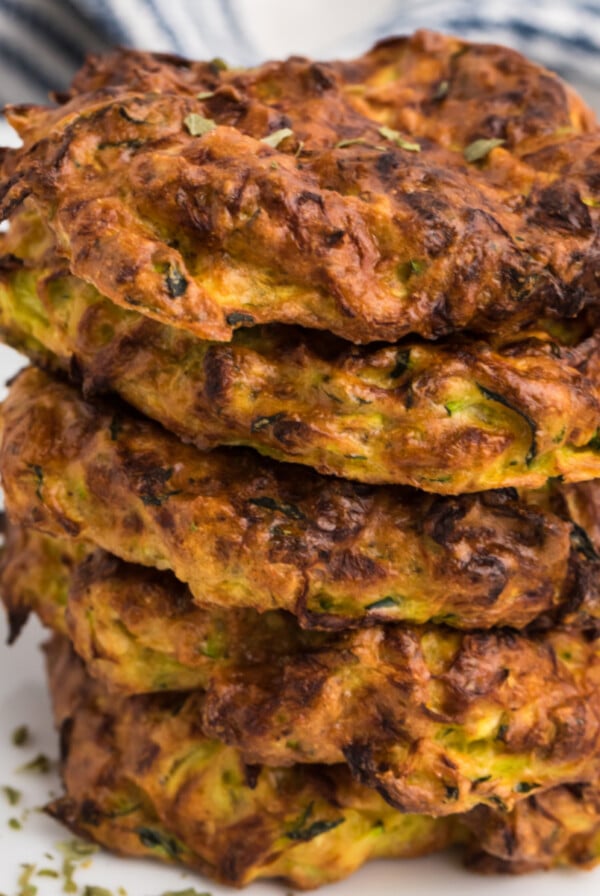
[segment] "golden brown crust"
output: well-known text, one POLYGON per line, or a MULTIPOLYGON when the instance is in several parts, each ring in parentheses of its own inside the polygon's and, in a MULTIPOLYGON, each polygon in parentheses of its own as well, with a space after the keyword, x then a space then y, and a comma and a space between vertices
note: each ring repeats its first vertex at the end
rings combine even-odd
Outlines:
POLYGON ((405 489, 379 489, 328 478, 264 460, 249 452, 222 450, 203 455, 148 421, 135 418, 114 405, 86 402, 70 387, 32 368, 18 377, 4 406, 0 463, 9 511, 16 522, 52 533, 86 539, 127 560, 174 571, 180 580, 187 582, 199 603, 286 609, 298 615, 303 625, 335 628, 375 621, 443 619, 461 627, 509 624, 520 628, 543 612, 555 610, 572 592, 572 576, 581 552, 568 514, 564 520, 547 507, 550 491, 520 499, 509 490, 443 499, 405 489))
POLYGON ((107 689, 131 694, 170 690, 204 689, 216 668, 264 664, 282 656, 290 656, 336 642, 334 634, 301 630, 293 616, 277 610, 261 614, 251 609, 198 608, 189 590, 170 573, 126 563, 88 543, 55 537, 10 525, 0 573, 0 594, 9 616, 13 641, 32 610, 48 628, 69 638, 77 654, 85 661, 87 672, 107 689))
POLYGON ((234 751, 208 741, 178 698, 107 699, 85 676, 64 642, 55 641, 49 649, 49 670, 57 723, 61 725, 66 795, 50 806, 51 813, 77 831, 119 852, 184 862, 226 882, 240 885, 260 876, 282 875, 299 887, 307 888, 344 876, 368 858, 406 855, 438 849, 451 842, 468 845, 471 865, 479 870, 519 872, 568 864, 590 866, 600 858, 598 793, 596 785, 584 784, 556 788, 522 800, 511 813, 482 807, 466 815, 434 819, 403 815, 385 804, 378 795, 351 782, 343 766, 281 769, 249 769, 234 751))
POLYGON ((456 493, 508 486, 537 487, 556 475, 571 480, 600 476, 600 454, 596 437, 600 416, 599 332, 585 315, 561 328, 547 321, 503 345, 462 337, 449 344, 406 340, 394 346, 353 347, 333 337, 287 326, 242 329, 229 344, 210 343, 115 305, 88 284, 67 272, 47 228, 30 206, 12 220, 9 234, 3 235, 0 262, 0 327, 6 340, 46 366, 62 368, 82 383, 85 395, 110 389, 181 437, 203 449, 222 444, 247 444, 276 459, 304 463, 326 473, 373 483, 404 483, 435 492, 456 493))
POLYGON ((350 63, 315 63, 297 58, 241 72, 128 53, 92 66, 78 78, 66 104, 54 109, 16 107, 10 117, 24 138, 24 148, 7 154, 2 209, 6 216, 29 195, 50 220, 72 270, 116 302, 206 338, 227 340, 236 326, 275 321, 325 329, 356 342, 393 341, 411 331, 434 337, 464 329, 514 331, 543 312, 565 318, 598 301, 596 180, 598 135, 593 117, 556 77, 502 48, 474 45, 426 32, 393 41, 350 63), (463 152, 476 139, 504 141, 482 160, 467 161, 463 152), (294 132, 272 149, 263 138, 287 127, 294 132), (198 137, 189 132, 209 118, 217 127, 198 137))
POLYGON ((8 644, 15 642, 33 609, 37 613, 44 625, 61 634, 68 635, 65 614, 71 577, 95 547, 86 543, 52 538, 12 525, 4 525, 3 530, 4 546, 0 560, 0 596, 8 616, 9 628, 8 644))
MULTIPOLYGON (((251 609, 199 608, 188 589, 169 572, 128 564, 90 544, 48 536, 34 530, 25 530, 10 526, 0 579, 1 594, 16 636, 31 609, 54 631, 68 636, 91 676, 102 681, 104 688, 130 693, 206 688, 223 670, 237 685, 243 678, 242 667, 267 665, 319 651, 319 656, 327 656, 327 651, 353 651, 355 642, 336 633, 301 630, 293 616, 279 610, 261 614, 251 609)), ((576 583, 562 612, 562 625, 575 628, 591 640, 600 628, 600 611, 597 588, 590 588, 584 598, 578 591, 581 583, 576 583)), ((543 631, 558 620, 538 619, 534 631, 543 631)), ((589 577, 596 580, 599 563, 589 560, 589 577)))
POLYGON ((64 641, 54 640, 48 651, 51 690, 63 751, 63 773, 66 795, 49 806, 49 812, 81 835, 88 836, 116 852, 183 863, 224 883, 240 886, 260 877, 280 877, 305 890, 346 876, 370 858, 418 855, 445 847, 454 835, 448 821, 401 815, 388 807, 378 795, 355 783, 343 766, 273 769, 247 766, 238 753, 203 735, 197 716, 181 705, 180 696, 122 699, 107 696, 88 680, 64 641))
POLYGON ((134 691, 162 691, 168 688, 203 688, 179 697, 182 712, 201 721, 204 733, 239 749, 247 763, 278 766, 347 762, 358 780, 375 789, 400 810, 441 816, 469 810, 480 803, 510 807, 528 793, 580 779, 600 747, 600 660, 597 619, 536 634, 520 635, 508 630, 460 633, 433 626, 390 625, 327 636, 301 632, 290 617, 274 614, 269 618, 235 610, 229 627, 224 610, 214 615, 193 609, 189 596, 169 574, 143 571, 101 558, 74 574, 67 610, 67 626, 92 673, 104 682, 134 691), (192 645, 195 633, 197 652, 212 637, 210 656, 193 659, 185 644, 192 645), (214 641, 222 624, 221 644, 214 641))
POLYGON ((464 823, 474 833, 466 857, 468 866, 480 872, 520 874, 564 865, 588 869, 597 864, 600 856, 600 794, 595 773, 591 778, 592 783, 579 783, 554 789, 520 802, 511 813, 499 813, 482 806, 465 816, 464 823))
POLYGON ((466 811, 481 803, 510 808, 529 792, 580 779, 600 748, 600 656, 597 643, 575 630, 555 630, 530 638, 510 631, 455 633, 436 627, 388 626, 350 634, 335 649, 326 647, 271 666, 216 674, 209 686, 203 712, 206 732, 241 750, 247 761, 281 766, 298 762, 347 762, 359 781, 376 789, 400 811, 442 815, 466 811))

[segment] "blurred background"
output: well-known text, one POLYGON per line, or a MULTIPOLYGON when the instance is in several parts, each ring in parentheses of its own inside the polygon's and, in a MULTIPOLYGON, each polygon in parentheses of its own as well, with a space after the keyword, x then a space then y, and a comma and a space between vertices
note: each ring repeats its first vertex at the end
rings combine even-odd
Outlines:
POLYGON ((379 38, 394 33, 405 33, 424 27, 452 32, 471 39, 499 42, 513 46, 569 79, 600 112, 600 0, 528 0, 496 0, 477 2, 470 0, 305 0, 296 3, 283 0, 0 0, 0 103, 44 100, 49 89, 64 89, 87 52, 104 50, 115 44, 173 52, 197 58, 222 57, 232 65, 249 65, 270 57, 280 57, 295 53, 325 58, 358 54, 379 38))

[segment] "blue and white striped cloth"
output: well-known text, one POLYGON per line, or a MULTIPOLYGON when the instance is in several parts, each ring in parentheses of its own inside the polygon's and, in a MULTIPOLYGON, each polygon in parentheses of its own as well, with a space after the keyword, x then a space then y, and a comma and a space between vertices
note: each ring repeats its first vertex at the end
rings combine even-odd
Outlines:
POLYGON ((197 58, 222 57, 235 65, 249 65, 265 58, 300 53, 326 58, 360 53, 379 37, 426 27, 453 32, 469 38, 501 42, 517 48, 567 77, 600 109, 600 0, 530 0, 529 4, 519 0, 412 0, 233 0, 0 0, 0 102, 41 101, 50 88, 64 88, 87 52, 104 50, 115 44, 174 52, 197 58))

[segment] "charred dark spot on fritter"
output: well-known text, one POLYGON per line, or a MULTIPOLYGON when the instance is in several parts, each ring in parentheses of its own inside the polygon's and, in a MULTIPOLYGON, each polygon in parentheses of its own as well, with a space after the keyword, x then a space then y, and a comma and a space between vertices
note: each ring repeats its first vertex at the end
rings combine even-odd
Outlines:
POLYGON ((482 583, 486 585, 486 593, 482 603, 486 606, 492 606, 504 590, 509 580, 509 574, 504 563, 500 558, 481 551, 475 551, 465 565, 465 571, 474 583, 482 583))
POLYGON ((80 811, 81 822, 88 827, 96 827, 100 825, 104 817, 104 814, 96 803, 90 799, 84 799, 81 804, 80 811))
POLYGON ((302 421, 283 418, 275 423, 272 430, 274 438, 283 445, 286 449, 290 451, 296 448, 301 448, 310 442, 311 431, 311 427, 302 421))
POLYGON ((217 865, 218 877, 230 885, 239 886, 245 882, 246 872, 255 866, 265 854, 266 850, 272 849, 272 839, 264 816, 255 814, 227 827, 227 849, 217 865))
POLYGON ((172 299, 179 298, 186 293, 188 285, 188 281, 177 265, 169 265, 164 276, 165 286, 168 294, 172 299))
POLYGON ((28 605, 10 603, 10 594, 3 593, 3 600, 8 618, 8 627, 7 644, 11 645, 15 643, 28 620, 31 611, 28 605))
POLYGON ((271 435, 288 450, 307 444, 311 431, 310 426, 302 421, 289 418, 283 411, 270 416, 258 417, 253 420, 251 426, 251 432, 255 433, 270 430, 271 435))
POLYGON ((361 784, 368 786, 372 785, 377 769, 372 747, 370 743, 357 739, 343 746, 342 752, 347 763, 352 773, 361 784))
POLYGON ((132 534, 142 534, 144 530, 144 524, 140 516, 137 512, 133 511, 122 517, 122 525, 125 532, 132 534))
POLYGON ((445 704, 445 709, 453 714, 460 714, 466 711, 471 703, 486 695, 494 695, 499 687, 509 677, 509 670, 505 664, 502 652, 494 638, 486 633, 475 633, 465 636, 448 672, 444 674, 443 680, 449 690, 445 704))
POLYGON ((405 192, 402 196, 403 201, 417 214, 425 228, 423 235, 423 244, 426 251, 430 256, 435 257, 449 248, 455 238, 456 234, 455 227, 447 222, 450 211, 447 202, 428 191, 405 192))
POLYGON ((151 466, 147 467, 143 466, 138 474, 139 478, 139 482, 137 488, 138 493, 144 505, 160 507, 172 496, 179 494, 179 490, 167 489, 166 485, 172 477, 174 471, 172 467, 151 466))
POLYGON ((294 670, 286 666, 283 684, 285 691, 286 706, 294 707, 306 707, 317 700, 329 678, 329 669, 323 663, 319 653, 300 657, 294 670))
POLYGON ((309 190, 303 190, 296 196, 296 206, 301 207, 309 203, 317 205, 320 210, 324 213, 325 207, 324 197, 319 193, 309 190))
POLYGON ((320 93, 333 89, 336 85, 335 73, 330 67, 323 63, 314 63, 309 66, 307 73, 315 87, 317 92, 320 93))
POLYGON ((239 125, 250 110, 250 102, 248 97, 232 84, 222 84, 205 100, 210 110, 210 118, 217 120, 219 124, 239 125))
POLYGON ((387 182, 391 180, 395 177, 396 171, 401 164, 401 160, 398 154, 391 151, 386 151, 377 156, 375 163, 375 169, 383 182, 387 182))
POLYGON ((345 236, 346 231, 342 229, 336 229, 325 234, 324 239, 325 245, 329 248, 333 248, 340 244, 343 240, 345 236))
POLYGON ((25 261, 10 253, 0 255, 0 273, 10 274, 25 267, 25 261))
POLYGON ((387 573, 384 567, 371 558, 362 554, 354 553, 350 550, 345 549, 331 555, 329 559, 329 573, 334 581, 360 581, 364 584, 380 580, 386 577, 387 573))
POLYGON ((249 764, 243 763, 243 768, 244 780, 247 787, 252 790, 256 789, 259 777, 262 770, 262 765, 249 764))
POLYGON ((72 537, 77 537, 81 531, 81 525, 62 513, 55 511, 54 516, 56 520, 63 530, 65 532, 72 537))
POLYGON ((580 235, 591 234, 593 227, 590 212, 587 206, 583 202, 576 185, 559 181, 539 191, 533 192, 529 200, 529 205, 532 209, 528 219, 541 226, 559 229, 568 233, 580 235))
POLYGON ((249 326, 255 323, 255 318, 252 314, 245 312, 232 312, 226 315, 226 321, 228 325, 233 327, 240 324, 244 324, 249 326))
POLYGON ((203 365, 204 375, 203 395, 210 402, 218 403, 224 400, 233 381, 235 370, 234 359, 232 349, 228 346, 210 345, 205 353, 203 365))
POLYGON ((158 743, 149 742, 140 752, 136 760, 136 771, 140 774, 145 774, 151 769, 155 761, 161 754, 161 749, 158 743))
POLYGON ((470 499, 458 497, 460 498, 434 499, 425 517, 422 521, 422 531, 436 542, 442 546, 453 543, 464 537, 463 530, 458 528, 457 524, 464 518, 469 509, 470 499))
POLYGON ((394 365, 390 373, 390 379, 399 379, 407 371, 410 361, 410 349, 398 351, 394 365))
POLYGON ((59 730, 59 754, 60 762, 64 765, 68 758, 70 750, 71 742, 75 721, 73 717, 67 717, 61 722, 59 730))

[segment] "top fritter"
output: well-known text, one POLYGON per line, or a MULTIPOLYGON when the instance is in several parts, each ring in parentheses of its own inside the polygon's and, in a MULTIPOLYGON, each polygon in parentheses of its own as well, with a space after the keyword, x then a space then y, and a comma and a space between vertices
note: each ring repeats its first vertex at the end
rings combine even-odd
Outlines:
POLYGON ((88 62, 58 107, 12 107, 8 116, 24 140, 23 148, 4 153, 1 211, 6 218, 28 195, 51 224, 72 271, 115 302, 212 340, 229 340, 235 327, 280 321, 329 330, 353 342, 394 341, 411 332, 434 338, 461 330, 512 334, 541 317, 568 318, 600 303, 600 284, 597 279, 600 190, 600 134, 592 114, 559 79, 510 50, 421 32, 412 37, 389 40, 354 62, 315 63, 299 58, 246 70, 229 70, 219 61, 194 64, 178 58, 124 51, 88 62))

